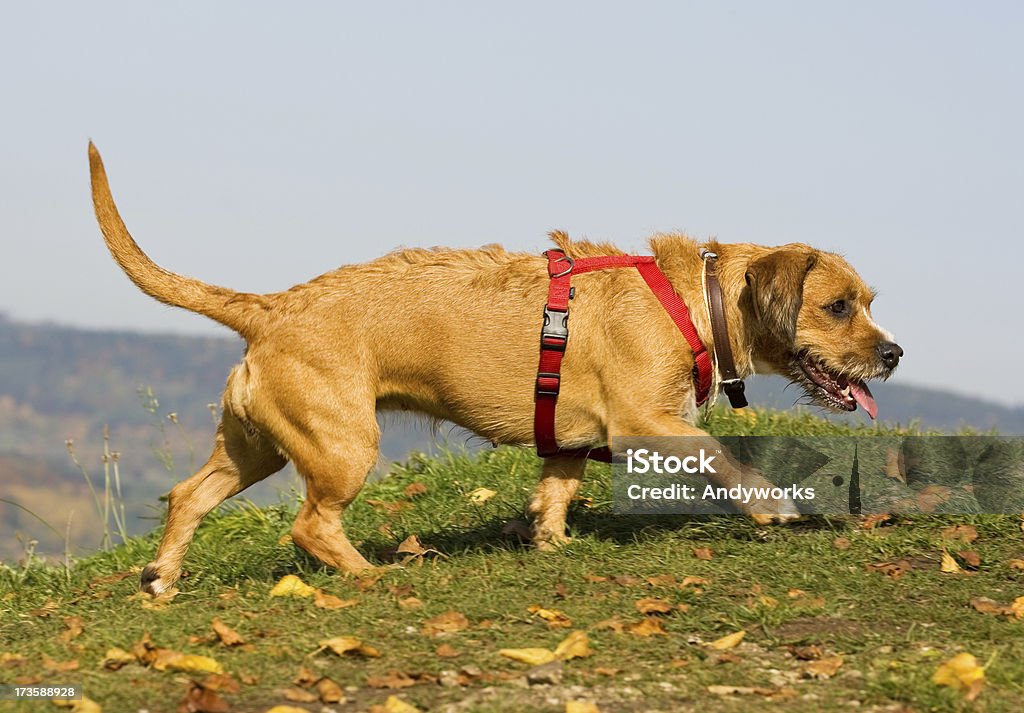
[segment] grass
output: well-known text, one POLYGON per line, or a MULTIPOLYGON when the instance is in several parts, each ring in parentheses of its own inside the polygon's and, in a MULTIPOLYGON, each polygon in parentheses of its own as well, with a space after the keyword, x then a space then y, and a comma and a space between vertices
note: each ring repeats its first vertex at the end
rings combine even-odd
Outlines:
MULTIPOLYGON (((383 558, 409 535, 445 554, 416 558, 372 581, 336 574, 304 555, 287 539, 296 502, 261 509, 237 500, 208 517, 196 535, 177 597, 156 609, 136 595, 138 570, 155 552, 157 532, 60 569, 31 561, 27 567, 0 568, 0 682, 78 683, 108 711, 175 711, 201 675, 157 670, 134 662, 114 672, 101 667, 109 648, 130 650, 148 634, 157 647, 215 658, 239 685, 219 692, 232 711, 264 711, 282 703, 317 712, 323 704, 288 701, 303 667, 342 686, 348 701, 327 706, 336 711, 365 711, 394 695, 422 710, 493 711, 563 711, 568 700, 586 699, 609 711, 886 710, 1019 711, 1024 695, 1024 622, 1008 615, 979 613, 970 602, 984 596, 1005 605, 1024 594, 1024 573, 1010 562, 1024 557, 1024 534, 1017 516, 919 516, 869 528, 858 518, 817 518, 788 527, 760 528, 744 517, 621 517, 610 514, 608 468, 593 464, 570 518, 574 542, 554 554, 536 553, 503 529, 518 519, 536 479, 537 458, 522 449, 412 459, 366 489, 346 517, 347 530, 363 552, 383 558), (593 655, 561 663, 560 682, 528 686, 523 677, 529 666, 499 655, 500 648, 554 647, 572 630, 587 631, 593 655), (937 666, 963 650, 987 665, 985 687, 975 703, 931 680, 937 666), (319 608, 311 599, 269 597, 272 586, 287 573, 356 605, 340 609, 319 608), (665 633, 643 638, 630 630, 645 619, 635 604, 646 597, 689 608, 658 617, 665 633), (378 658, 318 652, 322 639, 352 635, 381 652, 378 658), (942 552, 974 551, 981 560, 972 571, 941 573, 942 552), (423 633, 427 621, 452 611, 462 615, 446 634, 423 633), (246 641, 226 648, 210 630, 216 616, 246 641), (529 608, 534 605, 563 613, 572 625, 554 628, 529 608), (742 629, 747 633, 739 647, 717 650, 707 644, 742 629), (973 543, 949 538, 954 525, 972 526, 978 535, 973 543), (842 663, 828 678, 807 677, 812 663, 834 664, 842 663), (476 505, 467 495, 482 486, 498 494, 476 505), (745 687, 753 691, 728 694, 714 686, 745 687), (410 497, 414 483, 426 491, 410 497), (387 684, 413 684, 391 691, 387 684)), ((805 414, 716 414, 709 427, 717 434, 795 433, 836 436, 852 432, 805 414)), ((0 711, 56 710, 51 703, 0 702, 0 711)))

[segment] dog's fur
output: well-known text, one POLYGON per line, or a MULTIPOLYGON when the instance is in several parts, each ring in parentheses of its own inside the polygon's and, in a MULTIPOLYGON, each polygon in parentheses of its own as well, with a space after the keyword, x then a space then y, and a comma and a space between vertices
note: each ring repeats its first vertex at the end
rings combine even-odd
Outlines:
MULTIPOLYGON (((93 199, 100 226, 114 259, 142 291, 160 301, 203 314, 241 333, 248 345, 243 361, 230 372, 223 397, 223 416, 209 462, 169 493, 167 526, 156 558, 143 572, 143 589, 158 594, 176 582, 185 552, 201 519, 222 501, 293 462, 306 481, 307 495, 292 529, 294 542, 321 561, 349 572, 371 567, 346 538, 340 519, 378 458, 377 409, 411 409, 458 424, 497 444, 532 445, 539 325, 549 285, 545 258, 491 246, 478 250, 406 249, 366 264, 343 267, 279 294, 247 294, 213 286, 160 269, 137 247, 116 210, 99 153, 89 144, 93 199)), ((708 436, 691 424, 696 413, 690 349, 667 313, 635 270, 619 269, 578 275, 556 424, 559 443, 568 448, 607 443, 610 436, 708 436)), ((803 384, 810 395, 832 406, 798 365, 808 359, 835 376, 857 380, 888 376, 895 364, 882 361, 878 345, 891 344, 893 338, 870 319, 872 292, 841 257, 796 244, 776 248, 706 243, 716 254, 739 375, 775 371, 803 384), (850 309, 840 316, 828 307, 843 299, 850 309)), ((535 540, 542 548, 565 540, 566 510, 579 485, 586 461, 577 456, 546 458, 532 503, 535 540)), ((649 241, 658 264, 687 306, 703 343, 713 344, 704 302, 698 243, 680 235, 666 233, 649 241)), ((553 240, 571 257, 622 253, 611 246, 571 241, 563 233, 552 233, 553 240)), ((763 519, 797 515, 793 503, 783 502, 757 514, 763 519)), ((752 475, 721 467, 717 484, 729 486, 752 475)))

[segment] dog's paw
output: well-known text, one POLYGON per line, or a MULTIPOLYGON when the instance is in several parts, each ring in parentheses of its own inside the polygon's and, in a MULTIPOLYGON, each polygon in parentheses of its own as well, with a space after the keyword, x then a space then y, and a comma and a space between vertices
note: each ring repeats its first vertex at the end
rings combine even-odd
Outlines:
POLYGON ((534 548, 542 552, 554 552, 572 542, 572 538, 562 533, 555 533, 548 532, 544 533, 535 533, 532 540, 534 548))
POLYGON ((155 563, 150 563, 143 569, 140 580, 140 590, 153 596, 159 596, 171 588, 178 577, 173 578, 161 576, 158 568, 155 563))

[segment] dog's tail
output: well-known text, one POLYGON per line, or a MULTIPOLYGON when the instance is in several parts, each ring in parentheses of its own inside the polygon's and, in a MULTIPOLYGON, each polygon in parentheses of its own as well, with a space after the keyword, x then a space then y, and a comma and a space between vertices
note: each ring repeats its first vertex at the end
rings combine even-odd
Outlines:
POLYGON ((267 302, 262 295, 243 293, 212 285, 168 271, 154 263, 141 249, 130 234, 120 216, 111 193, 100 154, 90 140, 89 155, 93 202, 97 218, 107 246, 116 261, 132 281, 145 293, 166 304, 184 308, 207 316, 233 329, 245 338, 268 308, 267 302))

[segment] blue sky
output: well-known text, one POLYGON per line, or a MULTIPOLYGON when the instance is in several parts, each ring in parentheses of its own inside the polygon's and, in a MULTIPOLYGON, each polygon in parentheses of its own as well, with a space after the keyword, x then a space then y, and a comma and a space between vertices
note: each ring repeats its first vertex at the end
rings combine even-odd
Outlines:
POLYGON ((221 329, 202 318, 163 307, 138 292, 114 266, 101 243, 88 199, 86 143, 92 137, 104 154, 115 195, 135 237, 160 264, 208 281, 250 291, 280 290, 341 264, 366 260, 403 245, 471 246, 494 242, 539 252, 553 227, 639 250, 653 230, 683 230, 695 236, 773 244, 797 241, 844 253, 880 294, 873 312, 907 350, 897 380, 941 387, 1009 403, 1024 403, 1024 381, 1013 374, 1024 358, 1020 329, 1022 244, 1021 189, 1024 184, 1024 4, 996 2, 546 3, 273 3, 228 1, 147 7, 138 3, 8 4, 0 16, 2 127, 0 134, 0 310, 15 318, 77 325, 211 334, 221 329))

